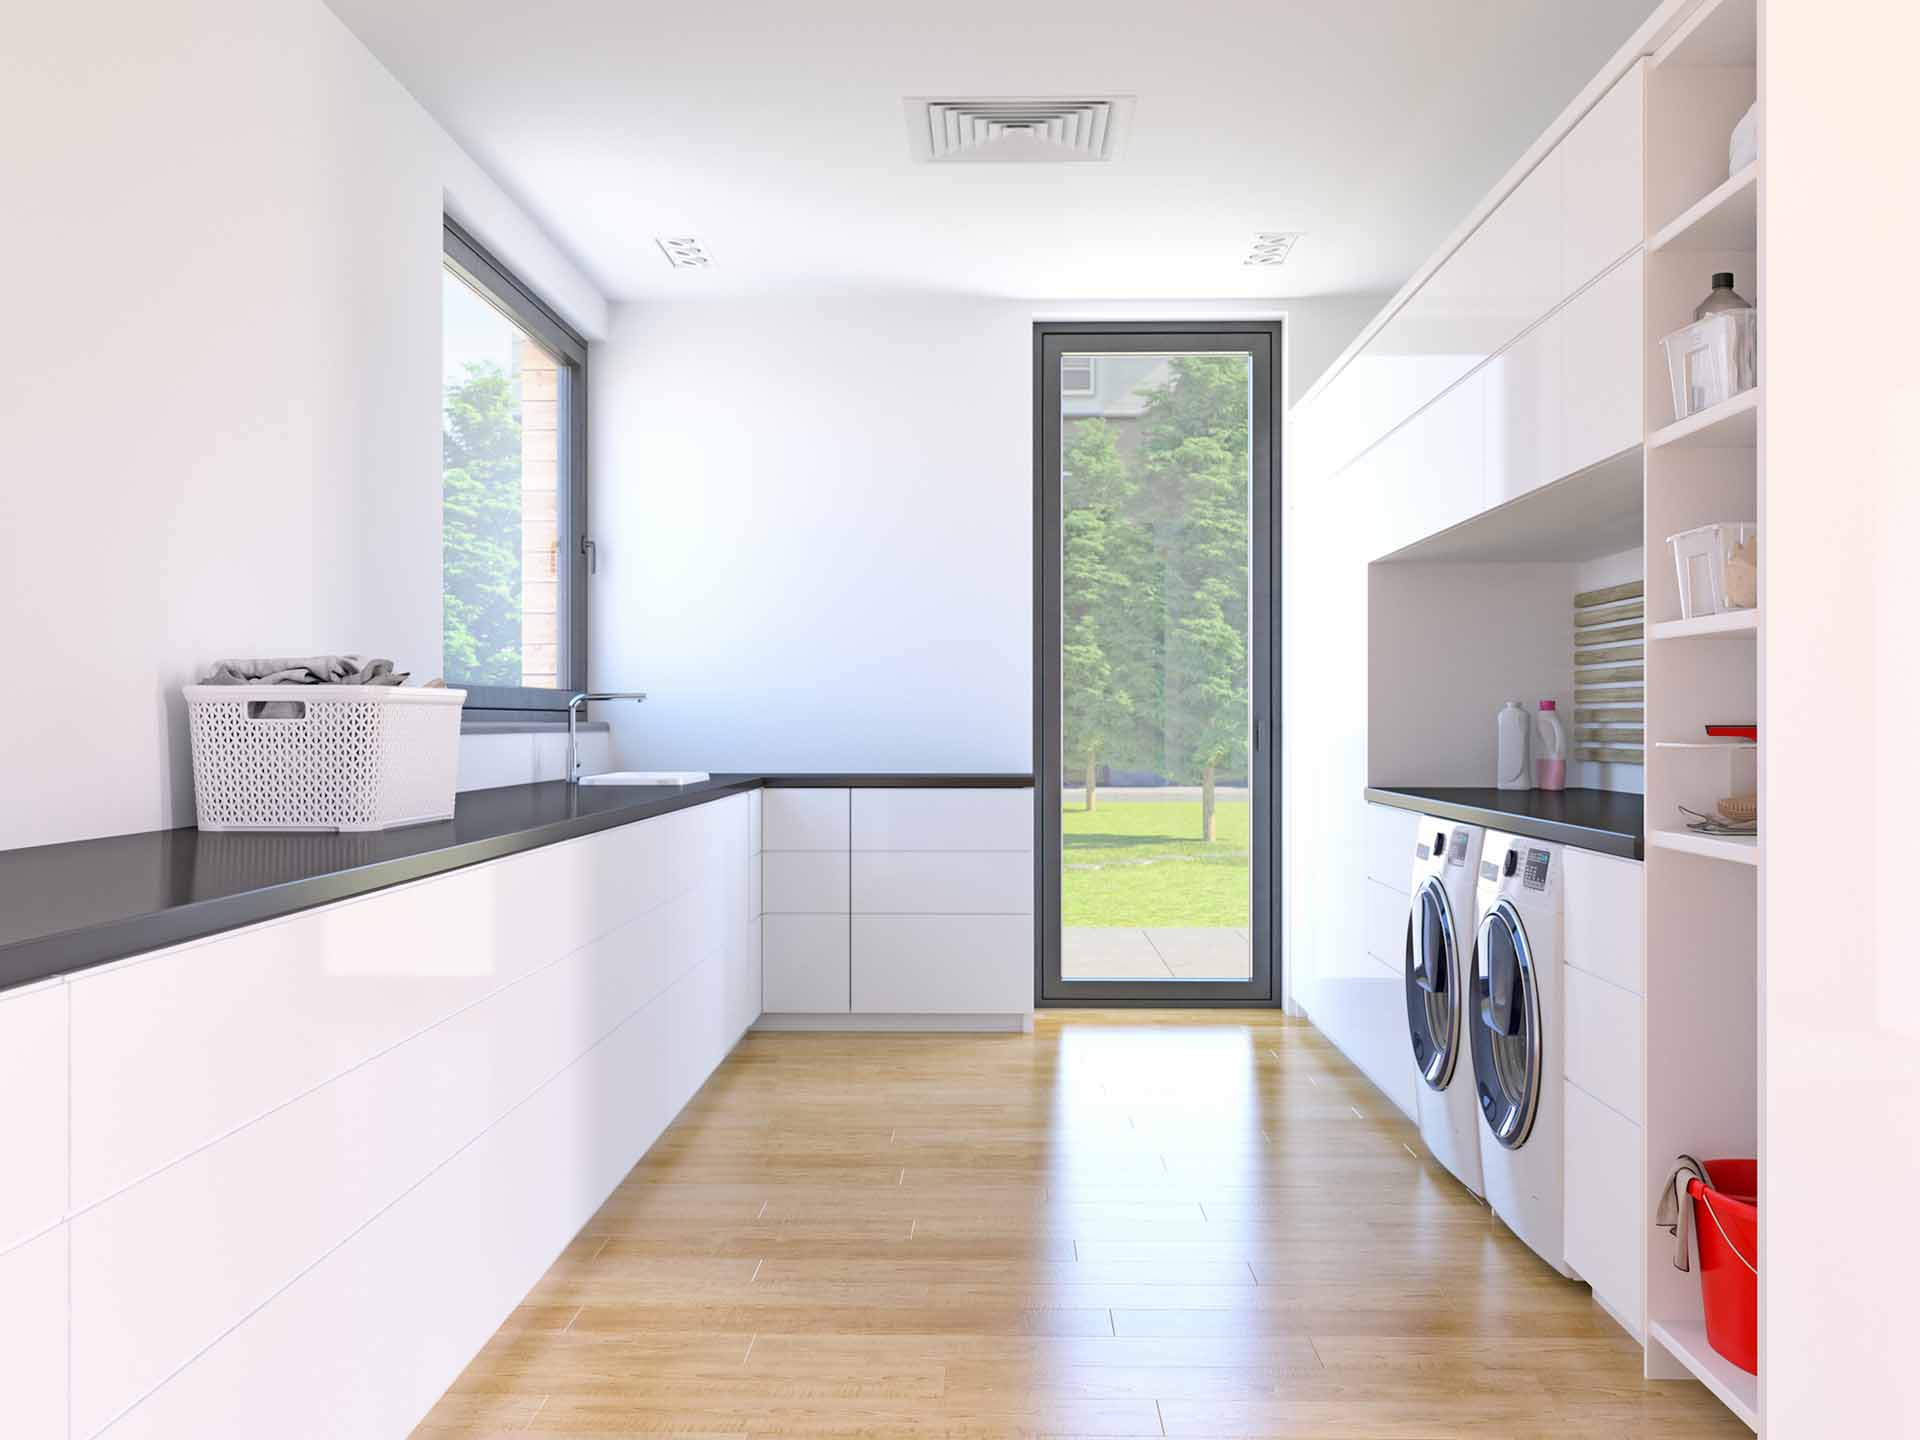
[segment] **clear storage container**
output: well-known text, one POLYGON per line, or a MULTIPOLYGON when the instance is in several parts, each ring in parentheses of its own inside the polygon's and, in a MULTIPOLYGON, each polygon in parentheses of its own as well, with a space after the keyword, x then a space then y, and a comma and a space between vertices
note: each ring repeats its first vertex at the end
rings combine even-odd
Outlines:
POLYGON ((1757 601, 1758 526, 1750 522, 1713 522, 1668 537, 1676 567, 1681 618, 1688 619, 1756 607, 1757 601))
POLYGON ((1757 345, 1756 310, 1747 308, 1725 310, 1709 315, 1663 337, 1662 343, 1669 367, 1676 421, 1725 401, 1757 384, 1757 345))
POLYGON ((328 685, 294 686, 190 685, 183 688, 189 711, 198 826, 207 831, 256 830, 372 831, 453 817, 464 690, 435 687, 328 685))

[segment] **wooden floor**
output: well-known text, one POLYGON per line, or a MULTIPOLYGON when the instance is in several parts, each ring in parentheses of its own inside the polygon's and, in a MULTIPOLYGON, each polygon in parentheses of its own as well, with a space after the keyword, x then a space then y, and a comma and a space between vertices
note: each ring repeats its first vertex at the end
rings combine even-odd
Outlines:
POLYGON ((1638 1349, 1575 1285, 1550 1272, 1430 1159, 1399 1114, 1311 1028, 1275 1013, 1043 1012, 1033 1036, 750 1034, 430 1414, 417 1435, 1044 1436, 1579 1437, 1745 1436, 1748 1432, 1694 1382, 1643 1382, 1638 1349))

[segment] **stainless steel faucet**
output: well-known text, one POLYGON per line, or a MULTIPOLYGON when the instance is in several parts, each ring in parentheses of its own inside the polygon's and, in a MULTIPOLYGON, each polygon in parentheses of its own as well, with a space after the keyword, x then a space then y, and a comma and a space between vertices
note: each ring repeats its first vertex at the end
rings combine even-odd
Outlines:
POLYGON ((567 776, 569 785, 577 785, 581 777, 578 757, 577 728, 580 707, 585 703, 614 700, 630 700, 642 703, 647 697, 643 692, 580 692, 573 695, 568 704, 568 741, 567 776))

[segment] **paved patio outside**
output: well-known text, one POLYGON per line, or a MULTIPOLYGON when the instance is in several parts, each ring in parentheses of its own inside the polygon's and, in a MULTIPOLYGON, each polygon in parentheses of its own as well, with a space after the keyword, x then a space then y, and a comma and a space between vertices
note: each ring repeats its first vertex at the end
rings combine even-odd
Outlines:
POLYGON ((1067 927, 1063 929, 1062 972, 1065 979, 1247 980, 1251 973, 1249 935, 1244 928, 1177 928, 1067 927))

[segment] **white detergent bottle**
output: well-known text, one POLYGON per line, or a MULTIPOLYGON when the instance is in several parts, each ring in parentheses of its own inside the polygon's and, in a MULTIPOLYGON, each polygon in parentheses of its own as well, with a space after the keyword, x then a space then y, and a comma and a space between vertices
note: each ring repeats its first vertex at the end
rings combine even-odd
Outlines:
POLYGON ((1538 704, 1534 740, 1534 767, 1536 788, 1549 791, 1564 791, 1566 782, 1566 735, 1558 716, 1556 702, 1552 700, 1540 700, 1538 704))
POLYGON ((1529 759, 1530 720, 1521 702, 1510 700, 1503 705, 1496 718, 1497 738, 1497 788, 1504 790, 1527 790, 1532 788, 1529 759))

